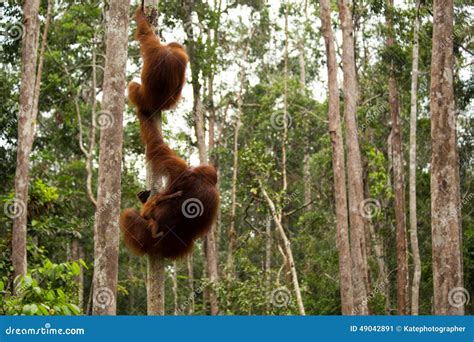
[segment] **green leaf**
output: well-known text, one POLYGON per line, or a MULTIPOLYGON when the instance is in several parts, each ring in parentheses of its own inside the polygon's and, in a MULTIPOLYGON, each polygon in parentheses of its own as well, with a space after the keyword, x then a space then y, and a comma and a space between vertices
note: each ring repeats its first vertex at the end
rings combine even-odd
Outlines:
POLYGON ((67 305, 63 305, 61 306, 62 312, 66 315, 71 315, 71 312, 67 305))
POLYGON ((79 263, 85 268, 88 269, 87 265, 83 259, 79 259, 79 263))
POLYGON ((80 267, 77 262, 73 262, 72 265, 73 274, 75 275, 79 275, 80 273, 80 267))
POLYGON ((32 315, 33 313, 33 315, 37 313, 38 311, 39 310, 37 305, 35 304, 31 304, 30 309, 32 315))
POLYGON ((52 301, 55 299, 55 295, 53 290, 49 290, 46 295, 47 300, 52 301))
POLYGON ((68 305, 68 306, 71 310, 74 315, 76 315, 80 314, 81 311, 79 307, 76 305, 72 303, 70 303, 66 305, 68 305))
POLYGON ((22 313, 26 315, 29 315, 31 311, 31 306, 29 304, 25 304, 27 305, 24 305, 22 309, 22 313))
POLYGON ((43 315, 49 315, 49 307, 43 304, 39 304, 39 309, 43 315))

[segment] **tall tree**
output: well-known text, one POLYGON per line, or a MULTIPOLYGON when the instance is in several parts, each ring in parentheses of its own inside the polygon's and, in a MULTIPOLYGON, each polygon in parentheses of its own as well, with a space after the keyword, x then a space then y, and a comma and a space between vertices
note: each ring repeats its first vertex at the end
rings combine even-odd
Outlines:
MULTIPOLYGON (((400 108, 398 86, 395 74, 395 66, 392 58, 389 67, 389 77, 388 81, 389 99, 389 103, 392 125, 392 130, 390 136, 392 140, 393 186, 394 190, 395 202, 396 238, 397 270, 397 304, 398 314, 405 315, 409 313, 409 287, 408 264, 407 246, 406 225, 405 200, 404 171, 401 129, 400 118, 400 108)), ((394 11, 393 0, 387 0, 385 12, 386 27, 388 31, 386 45, 389 51, 395 46, 394 30, 393 25, 393 13, 394 11)))
POLYGON ((351 9, 352 5, 352 0, 338 0, 339 14, 342 31, 342 51, 343 73, 344 97, 344 113, 346 129, 346 136, 348 160, 348 188, 350 231, 350 241, 353 266, 353 279, 354 308, 358 313, 363 315, 368 314, 367 300, 368 282, 368 270, 366 254, 365 229, 365 223, 362 213, 361 207, 364 203, 363 190, 362 164, 358 136, 358 132, 356 119, 358 95, 358 88, 355 62, 353 26, 351 9))
MULTIPOLYGON (((197 49, 199 48, 198 43, 194 39, 193 21, 192 16, 196 6, 195 0, 185 0, 184 4, 185 11, 183 19, 183 23, 187 28, 186 32, 187 36, 187 47, 191 68, 191 75, 193 91, 193 113, 198 149, 200 163, 208 163, 208 153, 205 140, 205 122, 204 118, 205 108, 202 103, 201 96, 201 85, 199 77, 201 66, 198 60, 197 49)), ((218 282, 218 270, 217 253, 215 237, 215 224, 205 237, 204 246, 206 261, 206 267, 207 275, 211 284, 209 292, 209 298, 212 315, 217 315, 219 311, 217 292, 215 288, 218 282)))
MULTIPOLYGON (((305 135, 305 150, 303 158, 303 181, 306 186, 304 188, 304 202, 307 206, 305 211, 310 212, 312 208, 311 167, 310 163, 311 159, 311 153, 309 139, 308 120, 307 116, 304 121, 305 135)), ((299 67, 300 75, 300 85, 302 93, 304 93, 306 88, 305 47, 305 36, 306 26, 308 22, 307 9, 307 0, 302 3, 304 14, 304 18, 302 34, 297 43, 299 67)))
POLYGON ((337 76, 337 64, 333 33, 331 25, 331 17, 330 4, 329 0, 320 0, 320 16, 321 18, 327 58, 328 82, 328 101, 329 133, 331 138, 332 148, 332 158, 335 198, 337 233, 337 244, 339 255, 339 269, 340 287, 342 311, 343 315, 351 315, 354 309, 353 305, 352 264, 350 249, 348 223, 347 198, 345 167, 345 159, 339 105, 339 94, 337 76))
POLYGON ((232 276, 235 270, 234 268, 233 255, 236 243, 237 234, 235 229, 236 221, 237 193, 237 184, 239 152, 239 134, 242 123, 241 119, 243 103, 243 94, 245 87, 246 74, 245 71, 251 40, 253 36, 254 28, 251 27, 247 37, 241 37, 245 42, 243 49, 239 74, 239 89, 237 93, 237 108, 234 126, 233 149, 233 161, 231 187, 231 197, 230 220, 228 235, 228 252, 227 259, 228 273, 232 276))
POLYGON ((24 34, 22 40, 21 71, 20 102, 19 106, 18 125, 17 155, 15 179, 15 214, 13 218, 12 239, 12 252, 11 256, 14 273, 14 277, 26 274, 27 270, 26 238, 27 230, 27 211, 30 155, 34 138, 35 130, 35 122, 37 113, 34 109, 36 65, 38 44, 39 24, 38 11, 39 13, 39 0, 26 0, 23 7, 24 25, 24 34))
POLYGON ((434 294, 434 313, 440 315, 458 315, 464 313, 464 305, 453 305, 453 295, 463 287, 463 278, 461 244, 460 199, 460 188, 456 134, 456 121, 453 80, 453 0, 433 0, 433 25, 431 71, 430 99, 431 121, 431 147, 432 151, 431 168, 431 216, 432 238, 432 259, 434 294))
MULTIPOLYGON (((165 269, 166 264, 165 259, 158 255, 147 255, 147 278, 146 282, 147 296, 147 315, 165 315, 165 282, 166 278, 165 269)), ((158 25, 158 12, 159 0, 143 0, 142 4, 149 23, 155 32, 158 25)), ((154 174, 150 163, 147 161, 146 168, 146 183, 147 189, 150 189, 152 195, 159 191, 163 184, 162 178, 155 174, 154 174)), ((162 129, 162 117, 160 112, 155 115, 151 120, 154 120, 154 124, 161 133, 162 129)), ((149 199, 153 198, 149 195, 149 199)))
POLYGON ((419 48, 419 37, 420 21, 419 14, 420 0, 416 1, 416 14, 414 26, 412 57, 411 84, 410 117, 410 139, 409 162, 409 207, 410 241, 414 267, 412 280, 411 295, 411 315, 418 315, 419 309, 419 291, 421 275, 421 264, 419 247, 418 243, 417 222, 416 191, 416 169, 417 165, 416 160, 417 142, 416 138, 417 130, 417 95, 419 48))
POLYGON ((130 0, 118 0, 110 3, 106 39, 106 56, 104 76, 102 113, 103 117, 99 118, 102 128, 100 135, 99 170, 97 206, 94 228, 94 263, 93 286, 93 315, 112 315, 116 313, 116 297, 118 262, 119 224, 121 189, 122 131, 123 112, 125 105, 124 95, 126 82, 125 71, 127 57, 129 14, 130 0))

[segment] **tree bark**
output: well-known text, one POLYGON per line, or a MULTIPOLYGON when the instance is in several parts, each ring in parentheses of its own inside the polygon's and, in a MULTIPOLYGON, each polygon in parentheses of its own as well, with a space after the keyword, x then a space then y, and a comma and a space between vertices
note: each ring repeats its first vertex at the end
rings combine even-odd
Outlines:
POLYGON ((23 7, 24 23, 24 34, 22 40, 21 73, 20 99, 18 121, 17 156, 15 178, 15 197, 12 207, 13 220, 12 235, 12 260, 14 280, 18 277, 26 274, 27 270, 26 237, 27 239, 27 211, 30 155, 34 138, 34 128, 37 112, 33 110, 34 103, 35 83, 35 74, 38 44, 39 24, 38 11, 39 13, 39 0, 26 0, 23 7))
POLYGON ((354 306, 353 306, 352 263, 350 249, 348 221, 347 196, 345 169, 345 158, 341 124, 339 106, 339 94, 337 76, 337 65, 334 44, 334 38, 331 23, 331 16, 329 0, 320 0, 321 7, 320 12, 327 57, 328 81, 328 97, 329 107, 328 111, 329 123, 329 133, 331 138, 332 148, 332 156, 335 198, 337 234, 337 244, 339 255, 339 271, 342 314, 349 315, 353 313, 354 306))
POLYGON ((419 47, 419 35, 420 21, 419 14, 420 0, 416 1, 416 14, 414 26, 414 32, 412 58, 411 85, 410 120, 410 140, 409 163, 409 205, 410 211, 409 215, 410 231, 410 240, 414 266, 411 293, 411 315, 418 315, 419 311, 419 291, 421 275, 421 264, 420 255, 417 232, 417 218, 416 195, 416 160, 417 142, 416 138, 417 126, 417 93, 418 71, 419 47))
POLYGON ((431 122, 431 145, 432 149, 431 172, 431 215, 432 237, 432 260, 434 292, 434 313, 438 315, 464 315, 464 303, 458 303, 455 296, 463 287, 462 255, 461 248, 460 193, 455 117, 455 109, 453 79, 453 0, 433 0, 433 27, 430 96, 431 122))
POLYGON ((129 12, 130 0, 118 0, 110 3, 109 16, 110 20, 107 25, 106 46, 106 56, 103 91, 103 116, 101 120, 102 124, 100 136, 99 171, 97 203, 98 210, 96 214, 94 228, 94 263, 93 286, 93 315, 116 315, 116 297, 118 262, 119 226, 121 187, 122 136, 123 130, 122 123, 125 104, 124 94, 126 82, 125 71, 127 57, 129 12))
POLYGON ((368 282, 368 269, 365 251, 366 246, 365 237, 365 222, 359 207, 364 204, 363 191, 362 166, 356 118, 357 111, 358 89, 355 64, 352 14, 350 8, 352 5, 352 0, 338 0, 339 14, 341 24, 343 40, 342 47, 342 54, 344 86, 344 113, 346 128, 346 135, 348 155, 348 177, 349 217, 351 229, 350 234, 350 241, 353 266, 353 279, 354 309, 359 314, 365 315, 368 314, 367 300, 368 282))
MULTIPOLYGON (((407 245, 406 226, 404 173, 401 129, 400 118, 400 107, 397 81, 395 75, 395 65, 390 61, 388 86, 389 94, 389 103, 392 125, 392 132, 391 136, 392 140, 393 174, 393 186, 395 201, 396 242, 397 266, 397 304, 398 314, 406 316, 409 312, 409 287, 408 264, 407 245)), ((395 44, 392 19, 394 9, 393 0, 387 0, 386 6, 385 17, 388 33, 386 43, 387 48, 392 48, 395 44)))

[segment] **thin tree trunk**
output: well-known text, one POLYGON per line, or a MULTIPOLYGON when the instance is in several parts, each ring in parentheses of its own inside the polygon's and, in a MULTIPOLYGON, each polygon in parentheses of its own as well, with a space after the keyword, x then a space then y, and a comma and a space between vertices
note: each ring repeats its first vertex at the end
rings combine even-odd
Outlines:
POLYGON ((464 303, 458 301, 460 295, 465 295, 463 285, 462 255, 461 248, 460 193, 456 132, 456 123, 453 80, 453 0, 433 0, 433 28, 430 93, 432 158, 431 165, 431 215, 432 237, 432 260, 434 291, 434 313, 438 315, 464 315, 464 303))
POLYGON ((320 12, 326 49, 327 58, 328 80, 328 96, 329 108, 328 112, 329 122, 329 133, 331 137, 332 149, 332 156, 336 213, 337 235, 337 244, 339 255, 339 271, 342 314, 349 315, 353 313, 354 305, 352 278, 352 263, 350 249, 348 221, 347 196, 345 169, 345 158, 339 107, 339 96, 337 76, 337 65, 334 44, 334 38, 331 23, 331 13, 329 0, 320 0, 321 7, 320 12))
POLYGON ((71 260, 78 263, 80 268, 80 273, 75 278, 78 285, 78 305, 81 310, 84 310, 84 280, 83 267, 78 261, 83 258, 83 250, 79 240, 75 238, 72 242, 71 247, 71 260))
MULTIPOLYGON (((303 158, 303 181, 305 185, 304 190, 304 203, 309 205, 305 206, 305 211, 308 212, 312 211, 312 206, 311 201, 312 197, 311 176, 310 160, 311 160, 309 141, 309 137, 308 122, 309 116, 305 116, 303 124, 305 129, 305 139, 304 137, 305 145, 305 150, 303 158)), ((300 76, 300 85, 303 95, 306 87, 305 51, 305 46, 304 27, 302 31, 302 36, 299 40, 297 44, 300 76)), ((307 1, 305 0, 304 4, 305 22, 305 26, 307 21, 307 1)))
POLYGON ((173 314, 176 315, 178 314, 178 291, 177 272, 177 265, 176 261, 173 261, 172 276, 172 283, 173 301, 174 305, 173 314))
MULTIPOLYGON (((91 95, 92 104, 91 125, 89 133, 89 139, 87 149, 84 145, 83 140, 83 128, 79 102, 80 88, 74 99, 79 129, 79 146, 86 158, 86 189, 89 199, 97 209, 97 203, 92 186, 92 180, 93 172, 92 168, 93 154, 95 146, 96 124, 96 106, 97 108, 96 92, 96 53, 94 49, 92 51, 92 80, 91 95)), ((72 84, 71 80, 69 75, 69 82, 71 86, 72 84)), ((64 68, 67 74, 67 68, 64 68)))
POLYGON ((381 293, 385 296, 385 312, 388 316, 391 310, 390 293, 390 283, 388 277, 389 275, 387 266, 385 261, 385 257, 384 253, 383 244, 380 236, 376 233, 374 225, 370 222, 367 223, 369 229, 370 237, 372 241, 374 252, 379 270, 379 285, 381 293), (382 282, 380 287, 380 281, 382 282))
MULTIPOLYGON (((402 142, 400 118, 400 107, 397 81, 394 74, 395 65, 390 61, 388 86, 389 94, 389 102, 392 125, 392 132, 391 136, 392 140, 393 158, 393 186, 395 201, 396 242, 397 266, 397 304, 398 314, 406 316, 409 312, 409 287, 408 264, 407 246, 406 225, 404 173, 402 142)), ((391 48, 395 45, 392 20, 393 12, 394 11, 393 0, 387 0, 385 15, 386 24, 388 32, 386 43, 387 48, 391 48)))
POLYGON ((39 28, 39 20, 38 16, 39 8, 39 0, 26 0, 23 7, 24 23, 24 34, 22 40, 21 73, 20 100, 19 108, 18 125, 17 155, 15 179, 15 197, 11 211, 13 220, 12 235, 12 262, 14 279, 19 276, 26 274, 27 270, 26 237, 27 231, 27 211, 30 155, 34 138, 34 128, 37 112, 34 111, 35 77, 39 28))
MULTIPOLYGON (((236 214, 237 200, 236 196, 237 190, 238 162, 238 152, 239 154, 238 146, 239 132, 242 124, 240 119, 241 111, 242 99, 241 97, 242 87, 237 97, 237 103, 238 105, 236 121, 234 127, 233 157, 232 179, 231 182, 231 196, 230 221, 228 233, 228 242, 227 265, 228 270, 227 272, 230 277, 234 276, 234 271, 233 253, 235 248, 236 242, 236 233, 235 226, 236 214)), ((241 73, 243 71, 241 68, 241 73)))
POLYGON ((192 254, 189 254, 187 258, 188 279, 189 289, 190 290, 189 303, 188 314, 191 315, 194 313, 195 296, 194 287, 194 278, 193 259, 192 254))
MULTIPOLYGON (((268 217, 266 224, 265 237, 265 288, 268 293, 271 293, 271 278, 272 256, 272 247, 273 245, 271 217, 268 217)), ((267 311, 269 311, 271 307, 267 306, 267 311)))
POLYGON ((293 285, 296 298, 297 305, 300 315, 305 315, 305 310, 302 299, 301 292, 297 275, 296 269, 292 252, 290 240, 287 237, 281 222, 281 213, 277 211, 274 203, 266 191, 261 181, 258 181, 263 195, 270 209, 275 224, 283 242, 283 246, 284 252, 287 258, 291 274, 291 278, 293 285))
MULTIPOLYGON (((146 281, 147 297, 147 315, 165 315, 165 279, 166 281, 165 268, 166 263, 165 259, 158 255, 147 255, 147 277, 146 281)), ((150 198, 163 187, 163 179, 158 175, 153 173, 150 163, 147 162, 146 171, 146 187, 151 190, 150 198)), ((144 0, 144 10, 147 16, 149 23, 156 32, 158 21, 158 12, 159 0, 144 0)), ((160 132, 162 131, 162 125, 161 112, 155 117, 153 119, 155 125, 160 132)))
POLYGON ((287 161, 286 148, 288 141, 288 42, 289 38, 288 25, 288 18, 289 6, 288 1, 285 6, 285 23, 284 30, 285 34, 284 55, 284 100, 283 123, 282 150, 282 174, 283 184, 282 191, 285 195, 288 187, 287 180, 287 166, 286 168, 287 161))
POLYGON ((368 314, 367 300, 368 282, 368 270, 367 261, 365 253, 366 244, 365 239, 365 224, 360 207, 364 204, 363 191, 362 166, 358 136, 356 117, 357 111, 358 89, 355 66, 354 45, 352 15, 350 8, 352 5, 352 0, 338 0, 339 14, 341 24, 343 40, 342 46, 343 54, 342 58, 344 75, 344 114, 346 126, 346 136, 348 155, 348 178, 349 216, 351 229, 350 234, 350 241, 353 266, 353 278, 354 308, 358 314, 364 315, 368 314))
POLYGON ((416 181, 416 157, 417 143, 416 139, 417 123, 417 93, 418 71, 419 47, 419 33, 420 21, 419 14, 420 0, 417 0, 416 7, 417 12, 414 25, 414 33, 412 59, 411 86, 410 121, 410 141, 409 164, 409 204, 410 212, 409 216, 410 230, 410 240, 414 266, 411 294, 411 315, 418 315, 419 311, 419 291, 421 275, 421 263, 417 232, 416 181))
POLYGON ((124 96, 126 82, 125 71, 127 57, 129 13, 130 0, 118 0, 110 3, 109 18, 112 18, 107 28, 106 45, 106 56, 103 92, 103 114, 100 138, 99 171, 97 205, 101 210, 96 213, 94 228, 94 263, 93 286, 93 315, 116 315, 116 297, 118 265, 119 223, 121 191, 121 170, 123 129, 122 125, 123 113, 125 105, 124 96), (114 23, 113 28, 110 23, 114 23))
MULTIPOLYGON (((187 38, 187 49, 190 60, 192 81, 193 93, 193 111, 195 123, 195 129, 197 141, 200 163, 208 163, 208 155, 205 142, 205 132, 204 113, 205 109, 201 103, 200 92, 201 87, 199 81, 199 66, 196 62, 196 44, 193 37, 192 20, 192 15, 195 4, 194 0, 187 0, 184 5, 185 13, 183 18, 184 23, 189 28, 186 30, 187 38)), ((207 275, 211 284, 211 288, 209 292, 209 298, 212 315, 217 315, 219 311, 218 297, 215 288, 218 282, 218 273, 217 254, 215 238, 215 224, 205 238, 204 245, 206 260, 206 265, 207 275)))

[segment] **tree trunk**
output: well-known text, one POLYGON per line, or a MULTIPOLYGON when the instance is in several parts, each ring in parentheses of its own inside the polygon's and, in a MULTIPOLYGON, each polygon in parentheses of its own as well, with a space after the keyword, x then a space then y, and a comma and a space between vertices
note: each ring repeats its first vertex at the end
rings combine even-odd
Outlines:
POLYGON ((130 0, 118 0, 110 3, 109 16, 106 39, 106 56, 103 91, 103 108, 101 122, 98 187, 97 204, 98 210, 96 214, 94 229, 94 263, 93 286, 93 315, 116 315, 116 297, 118 262, 119 228, 120 202, 121 196, 121 163, 122 155, 123 113, 125 105, 124 94, 126 82, 125 71, 127 56, 128 40, 129 8, 130 0))
POLYGON ((80 270, 79 276, 74 277, 78 285, 78 305, 81 310, 84 310, 84 274, 82 265, 79 262, 80 259, 84 259, 83 250, 81 243, 78 239, 74 238, 71 245, 71 260, 76 262, 79 264, 80 270))
MULTIPOLYGON (((147 277, 146 281, 147 297, 147 315, 165 315, 165 279, 166 281, 165 268, 166 263, 165 259, 157 255, 147 255, 147 277)), ((150 198, 163 187, 163 179, 158 175, 153 173, 150 163, 146 162, 146 186, 151 192, 150 198)), ((145 12, 150 25, 152 26, 155 33, 158 23, 158 12, 159 0, 145 0, 143 3, 145 12)), ((155 125, 160 132, 162 131, 162 125, 161 112, 155 117, 153 119, 155 125)))
POLYGON ((352 264, 349 239, 347 197, 344 148, 343 141, 339 108, 339 95, 337 77, 337 66, 333 33, 331 25, 331 16, 329 0, 320 0, 321 7, 320 12, 326 49, 327 58, 328 80, 328 96, 329 108, 328 112, 329 124, 329 133, 331 138, 332 148, 332 156, 335 198, 337 233, 337 244, 339 255, 339 271, 342 314, 349 315, 353 313, 353 308, 352 264))
POLYGON ((358 134, 356 118, 357 110, 358 88, 356 76, 352 15, 350 8, 352 5, 352 0, 338 0, 339 14, 341 24, 343 40, 342 46, 343 54, 342 58, 344 75, 344 113, 346 128, 346 135, 348 155, 348 172, 349 216, 351 228, 350 235, 350 241, 353 266, 353 277, 354 309, 359 314, 365 315, 368 314, 367 300, 368 282, 368 269, 365 251, 365 224, 360 207, 364 205, 362 171, 362 165, 358 138, 358 134))
POLYGON ((173 313, 174 315, 178 315, 178 291, 177 272, 177 265, 176 261, 173 261, 172 274, 172 284, 173 300, 174 306, 173 313))
POLYGON ((285 195, 288 187, 287 178, 287 161, 286 148, 288 141, 288 42, 289 38, 288 25, 288 19, 289 5, 290 4, 286 3, 285 8, 285 23, 284 30, 285 34, 284 53, 284 95, 283 124, 282 147, 282 173, 283 185, 282 189, 283 195, 285 195))
MULTIPOLYGON (((393 186, 395 201, 396 242, 397 266, 397 304, 398 314, 406 316, 409 312, 409 287, 408 264, 407 245, 406 226, 404 172, 402 142, 400 118, 400 107, 397 81, 394 74, 395 65, 390 61, 388 86, 389 94, 389 102, 392 125, 392 132, 391 136, 392 140, 393 166, 393 186)), ((388 32, 386 43, 387 48, 391 48, 395 45, 392 19, 394 7, 393 0, 387 0, 385 16, 386 24, 388 32)))
POLYGON ((29 164, 34 136, 34 128, 37 112, 33 112, 33 103, 35 88, 35 74, 38 42, 39 26, 39 20, 38 16, 39 8, 39 0, 26 0, 23 7, 24 23, 24 34, 22 40, 21 73, 20 100, 19 108, 18 125, 17 155, 15 179, 15 197, 14 202, 10 204, 11 208, 10 213, 13 220, 12 235, 12 261, 14 278, 26 274, 27 270, 26 240, 27 228, 27 210, 29 175, 29 164))
POLYGON ((190 315, 194 313, 195 296, 194 287, 194 278, 193 259, 192 254, 189 254, 187 258, 188 279, 189 288, 190 292, 189 301, 188 314, 190 315))
POLYGON ((410 240, 414 266, 411 293, 411 315, 418 315, 419 311, 419 291, 421 275, 421 263, 417 232, 416 181, 416 157, 417 143, 416 139, 417 123, 417 93, 418 71, 419 47, 419 33, 420 21, 419 14, 420 0, 417 0, 416 5, 417 12, 414 25, 414 33, 412 59, 411 86, 410 122, 410 141, 409 164, 409 205, 410 211, 409 215, 410 231, 410 240))
POLYGON ((460 201, 460 191, 456 133, 456 125, 453 78, 453 0, 434 0, 433 5, 433 28, 430 93, 432 158, 431 165, 431 208, 433 277, 434 289, 434 313, 438 315, 463 315, 465 301, 459 302, 460 295, 464 295, 463 280, 461 242, 460 201))
MULTIPOLYGON (((304 142, 305 140, 305 148, 303 160, 303 181, 305 185, 304 190, 304 203, 308 205, 305 208, 306 213, 312 210, 311 198, 312 200, 311 175, 310 160, 311 155, 310 154, 308 122, 308 116, 305 116, 303 126, 305 129, 304 133, 305 135, 304 142)), ((301 91, 304 95, 306 84, 305 59, 305 52, 304 50, 305 46, 304 27, 303 29, 303 36, 299 39, 297 44, 300 76, 300 83, 301 91)), ((307 6, 307 0, 304 3, 305 21, 305 25, 307 20, 306 10, 307 6)))
MULTIPOLYGON (((197 141, 200 163, 208 163, 208 156, 205 141, 205 132, 204 113, 205 109, 202 104, 200 96, 200 92, 201 86, 199 80, 199 67, 196 61, 196 45, 193 36, 192 16, 195 4, 194 0, 187 0, 184 5, 185 13, 183 19, 183 23, 189 28, 186 30, 187 38, 187 49, 190 61, 193 92, 193 111, 195 123, 195 129, 197 141)), ((216 225, 213 226, 205 238, 204 248, 205 250, 207 275, 211 284, 209 298, 212 315, 217 315, 219 310, 217 294, 215 288, 218 282, 218 275, 217 254, 214 230, 216 225)))
MULTIPOLYGON (((235 227, 237 200, 236 196, 237 190, 238 162, 238 152, 239 154, 238 145, 239 133, 241 125, 242 124, 240 118, 242 101, 241 96, 242 88, 241 88, 237 98, 237 103, 238 105, 236 121, 234 126, 233 165, 232 171, 231 190, 231 197, 230 220, 229 228, 228 233, 228 244, 227 267, 228 268, 227 272, 231 279, 235 272, 234 268, 233 253, 235 248, 237 235, 235 227)), ((241 74, 243 71, 241 68, 241 74)))
POLYGON ((260 188, 265 199, 269 207, 274 221, 281 238, 283 242, 284 256, 286 256, 289 268, 290 268, 291 278, 296 298, 297 305, 300 315, 305 315, 305 310, 302 299, 301 292, 297 275, 296 269, 292 252, 290 240, 287 237, 281 222, 281 212, 277 212, 276 208, 274 203, 266 191, 261 181, 259 181, 260 188))

